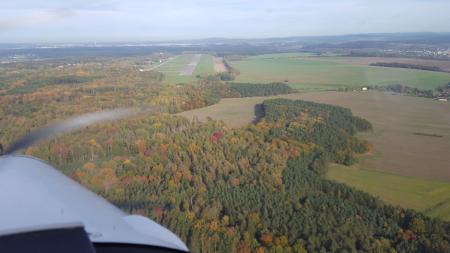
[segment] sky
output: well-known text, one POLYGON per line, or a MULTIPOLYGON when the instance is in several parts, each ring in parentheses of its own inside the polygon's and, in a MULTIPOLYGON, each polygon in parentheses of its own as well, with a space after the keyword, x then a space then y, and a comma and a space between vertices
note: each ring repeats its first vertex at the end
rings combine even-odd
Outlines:
POLYGON ((0 5, 0 43, 29 42, 108 42, 131 41, 153 41, 208 38, 256 38, 302 36, 332 35, 364 33, 419 32, 450 32, 450 0, 272 0, 227 0, 119 0, 1 0, 0 5))

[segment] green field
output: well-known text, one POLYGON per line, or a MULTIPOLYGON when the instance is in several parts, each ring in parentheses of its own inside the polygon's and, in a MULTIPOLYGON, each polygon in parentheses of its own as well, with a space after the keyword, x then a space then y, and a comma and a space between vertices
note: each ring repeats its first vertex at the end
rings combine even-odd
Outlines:
POLYGON ((196 75, 208 75, 214 73, 213 62, 213 57, 210 55, 202 55, 200 61, 197 66, 192 76, 181 76, 180 73, 191 61, 194 55, 191 54, 185 54, 176 56, 165 64, 160 67, 155 68, 155 70, 161 72, 165 75, 164 82, 168 84, 193 83, 197 80, 196 75))
POLYGON ((193 74, 194 77, 198 75, 202 75, 203 76, 211 74, 215 73, 214 72, 213 56, 209 55, 202 55, 202 56, 193 74))
POLYGON ((409 69, 390 68, 363 66, 342 63, 336 61, 335 57, 315 57, 303 54, 284 54, 262 55, 236 60, 230 60, 230 63, 241 72, 236 81, 241 82, 255 82, 259 83, 278 82, 288 81, 293 88, 309 90, 314 90, 335 89, 341 87, 357 87, 369 85, 378 85, 401 84, 424 89, 432 89, 446 84, 450 82, 450 73, 435 72, 409 69))
POLYGON ((362 169, 357 166, 347 167, 341 165, 333 164, 329 169, 327 175, 328 179, 343 183, 364 191, 378 197, 383 200, 391 204, 413 209, 421 211, 430 216, 439 218, 450 221, 450 183, 444 182, 401 176, 384 172, 362 169))

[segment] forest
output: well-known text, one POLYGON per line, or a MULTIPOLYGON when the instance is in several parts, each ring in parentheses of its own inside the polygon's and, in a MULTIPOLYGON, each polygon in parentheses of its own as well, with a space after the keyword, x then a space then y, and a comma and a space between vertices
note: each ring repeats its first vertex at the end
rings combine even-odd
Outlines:
POLYGON ((149 117, 141 117, 100 127, 91 127, 84 132, 64 136, 27 150, 27 153, 46 159, 72 177, 127 211, 146 215, 167 226, 187 242, 192 252, 446 252, 450 250, 449 240, 450 224, 426 217, 420 213, 390 206, 367 194, 322 178, 328 162, 350 164, 358 153, 366 152, 371 148, 369 143, 357 139, 354 134, 360 131, 371 131, 370 123, 353 115, 348 109, 309 102, 277 99, 263 102, 265 117, 255 125, 237 129, 229 129, 222 122, 212 121, 203 123, 165 114, 149 117))

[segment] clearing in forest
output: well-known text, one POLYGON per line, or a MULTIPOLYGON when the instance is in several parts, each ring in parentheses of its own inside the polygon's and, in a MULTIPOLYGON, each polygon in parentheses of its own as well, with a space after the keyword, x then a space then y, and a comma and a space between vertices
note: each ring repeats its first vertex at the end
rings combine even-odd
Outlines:
POLYGON ((164 82, 168 84, 192 83, 196 81, 198 75, 202 76, 212 74, 214 73, 213 64, 213 58, 211 55, 189 54, 185 54, 176 56, 165 64, 164 65, 160 65, 153 70, 159 71, 165 75, 164 82))

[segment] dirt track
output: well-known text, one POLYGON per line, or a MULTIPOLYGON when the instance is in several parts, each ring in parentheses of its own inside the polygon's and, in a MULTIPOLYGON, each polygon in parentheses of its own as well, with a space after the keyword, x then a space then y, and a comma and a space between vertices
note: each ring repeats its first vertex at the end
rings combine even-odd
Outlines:
POLYGON ((221 57, 215 57, 214 60, 214 70, 216 73, 220 73, 228 71, 227 70, 227 69, 223 61, 223 58, 221 57))

